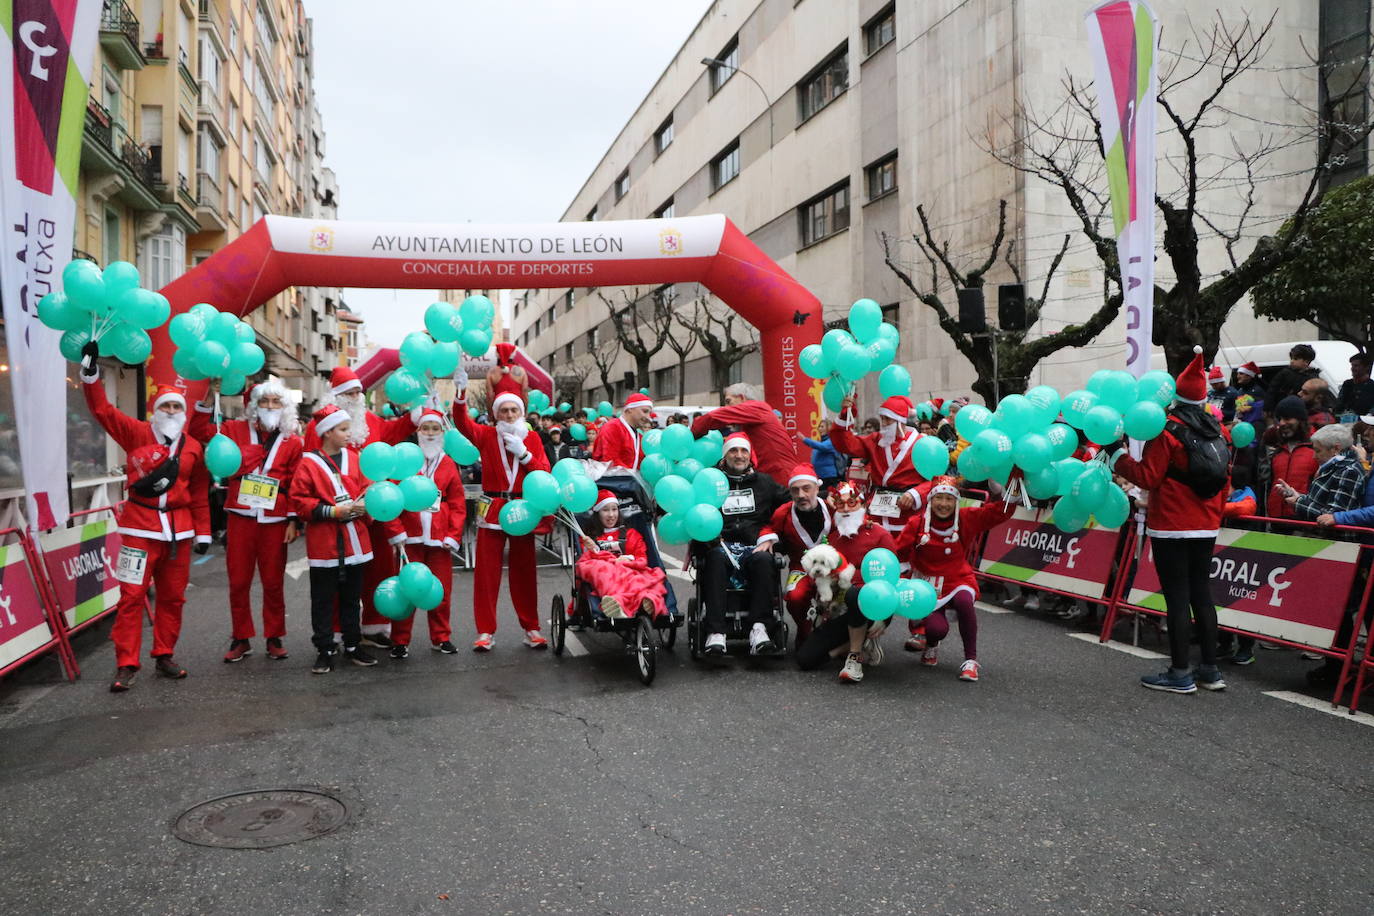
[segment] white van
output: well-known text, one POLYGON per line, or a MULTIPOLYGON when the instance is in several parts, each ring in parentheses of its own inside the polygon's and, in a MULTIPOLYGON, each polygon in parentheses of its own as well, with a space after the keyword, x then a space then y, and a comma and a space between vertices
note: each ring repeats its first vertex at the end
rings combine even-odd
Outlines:
POLYGON ((670 417, 676 414, 685 414, 691 422, 698 416, 711 410, 715 406, 681 405, 660 405, 656 404, 652 411, 655 427, 662 428, 666 426, 670 417))
MULTIPOLYGON (((1266 388, 1280 369, 1289 365, 1289 351, 1295 344, 1304 343, 1312 347, 1316 354, 1311 366, 1319 370, 1321 378, 1326 381, 1333 395, 1339 390, 1341 384, 1350 377, 1349 358, 1357 353, 1356 347, 1348 342, 1328 340, 1308 340, 1246 346, 1224 346, 1218 351, 1214 364, 1222 366, 1229 383, 1234 384, 1236 368, 1246 362, 1254 362, 1260 369, 1261 386, 1266 388)), ((1166 369, 1167 365, 1163 350, 1155 349, 1151 356, 1150 369, 1166 369)))

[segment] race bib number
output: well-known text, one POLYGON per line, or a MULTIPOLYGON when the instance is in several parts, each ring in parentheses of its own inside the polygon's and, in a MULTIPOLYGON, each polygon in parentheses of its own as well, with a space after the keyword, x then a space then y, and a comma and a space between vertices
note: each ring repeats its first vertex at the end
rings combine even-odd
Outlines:
POLYGON ((791 592, 796 586, 806 575, 802 570, 794 570, 789 573, 786 582, 785 592, 791 592))
POLYGON ((268 476, 251 474, 246 474, 240 479, 239 500, 243 506, 253 509, 271 509, 275 506, 279 489, 279 480, 268 476))
POLYGON ((898 505, 899 493, 893 492, 878 492, 873 495, 868 510, 869 514, 885 518, 898 518, 902 514, 898 505))
POLYGON ((127 546, 121 546, 114 571, 114 576, 117 581, 128 584, 137 585, 143 584, 146 571, 147 557, 147 551, 127 546))
POLYGON ((739 515, 752 513, 755 509, 755 503, 754 492, 750 489, 744 490, 730 490, 721 510, 724 515, 739 515))

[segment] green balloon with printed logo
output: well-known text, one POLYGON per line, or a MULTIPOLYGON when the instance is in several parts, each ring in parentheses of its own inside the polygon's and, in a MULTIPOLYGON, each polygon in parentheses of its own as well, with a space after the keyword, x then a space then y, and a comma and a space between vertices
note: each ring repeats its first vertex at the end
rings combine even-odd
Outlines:
POLYGON ((1059 415, 1061 399, 1056 389, 1047 385, 1041 385, 1031 388, 1025 395, 1025 399, 1031 403, 1035 412, 1035 421, 1031 426, 1042 427, 1053 423, 1059 415))
POLYGON ((399 517, 404 508, 404 496, 397 485, 387 480, 378 480, 369 486, 363 495, 366 511, 373 519, 383 522, 389 522, 399 517))
POLYGON ((1129 499, 1119 486, 1112 485, 1108 487, 1104 498, 1095 510, 1093 514, 1098 524, 1106 528, 1118 528, 1126 522, 1130 512, 1130 504, 1129 499))
POLYGON ((981 405, 970 404, 965 406, 956 414, 954 422, 957 434, 967 441, 972 442, 980 433, 989 428, 993 421, 993 413, 981 405))
POLYGON ((1084 418, 1083 431, 1090 441, 1101 446, 1109 445, 1121 439, 1125 431, 1122 416, 1114 407, 1102 403, 1090 410, 1084 418))
POLYGON ((1091 512, 1072 496, 1062 496, 1056 502, 1053 508, 1052 519, 1055 525, 1062 531, 1066 533, 1074 533, 1080 531, 1087 525, 1091 512))
POLYGON ((407 477, 400 481, 399 486, 403 499, 403 506, 407 512, 420 512, 428 509, 433 505, 439 494, 437 487, 433 480, 426 476, 417 474, 407 477))
POLYGON ((1054 498, 1058 492, 1059 473, 1057 468, 1052 464, 1036 472, 1026 472, 1024 478, 1027 492, 1033 500, 1046 500, 1054 498))
POLYGON ((694 443, 689 456, 705 467, 709 468, 719 463, 723 454, 723 441, 713 437, 703 437, 694 443))
POLYGON ((865 582, 884 581, 895 584, 900 575, 900 562, 894 552, 886 548, 877 547, 870 550, 863 557, 861 563, 861 573, 865 582))
POLYGON ((692 487, 695 500, 700 505, 707 505, 718 509, 722 507, 729 493, 729 483, 724 473, 715 467, 709 467, 704 469, 693 478, 692 487))
POLYGON ((898 603, 897 614, 912 621, 918 621, 924 619, 934 612, 938 601, 938 596, 932 584, 924 579, 902 579, 897 582, 898 603))
POLYGON ((1066 458, 1058 461, 1054 464, 1058 477, 1056 488, 1056 493, 1060 496, 1068 495, 1072 490, 1074 483, 1085 468, 1085 463, 1079 459, 1071 458, 1066 458))
POLYGON ((881 372, 891 365, 896 356, 896 346, 891 340, 880 336, 866 345, 865 349, 870 359, 870 371, 881 372))
POLYGON ((417 444, 410 442, 402 442, 393 447, 394 461, 392 479, 398 480, 419 473, 425 462, 423 453, 417 444))
POLYGON ((63 292, 52 292, 42 297, 38 304, 38 318, 46 326, 54 330, 65 331, 83 329, 89 330, 91 323, 90 315, 75 306, 63 292))
POLYGON ((1056 462, 1072 456, 1079 446, 1078 431, 1064 423, 1054 423, 1049 425, 1044 434, 1051 447, 1053 460, 1056 462))
POLYGON ((112 338, 111 345, 112 352, 121 362, 131 365, 138 365, 144 363, 152 352, 152 342, 147 332, 138 327, 125 323, 111 328, 106 335, 112 338))
POLYGON ((232 439, 222 434, 217 434, 205 445, 205 465, 212 475, 219 478, 227 478, 239 472, 242 461, 241 449, 232 439))
POLYGON ((395 454, 394 447, 386 443, 380 442, 375 442, 362 449, 359 459, 360 468, 364 476, 370 480, 377 481, 389 479, 395 476, 395 454))
POLYGON ((690 539, 686 529, 686 520, 685 513, 671 513, 664 516, 658 521, 657 530, 659 537, 663 542, 676 545, 686 544, 690 539))
POLYGON ((392 576, 382 580, 374 590, 373 601, 374 606, 381 615, 391 620, 396 621, 402 620, 410 616, 414 611, 414 607, 404 593, 398 576, 392 576))
POLYGON ((818 380, 828 378, 831 373, 831 367, 824 355, 822 348, 819 344, 811 344, 801 350, 798 357, 798 365, 803 374, 810 378, 818 380))
POLYGON ((713 541, 720 536, 723 526, 723 518, 719 509, 712 506, 699 504, 689 508, 685 513, 684 522, 684 527, 687 534, 693 541, 704 542, 713 541))
POLYGON ((205 378, 217 378, 221 376, 230 368, 230 355, 228 349, 218 341, 212 340, 204 340, 197 346, 195 354, 195 365, 205 378))
POLYGON ((1015 464, 1027 473, 1037 472, 1049 466, 1053 460, 1053 449, 1048 439, 1044 436, 1037 433, 1032 433, 1023 436, 1014 442, 1013 449, 1013 457, 1015 464))
POLYGON ((193 350, 205 337, 206 323, 202 315, 189 311, 172 317, 168 325, 168 333, 173 343, 180 348, 193 350))
POLYGON ((574 458, 564 458, 555 463, 552 469, 552 474, 561 486, 575 477, 586 477, 587 473, 583 462, 574 458))
POLYGON ((665 476, 654 485, 654 494, 656 503, 668 513, 684 513, 693 504, 694 498, 693 485, 686 480, 677 476, 665 476))
MULTIPOLYGON (((1099 403, 1099 396, 1095 393, 1085 389, 1070 392, 1061 403, 1061 412, 1065 422, 1077 429, 1083 429, 1087 416, 1099 403)), ((959 416, 963 416, 962 409, 959 416)))
POLYGON ((547 515, 557 510, 563 502, 559 481, 549 472, 536 470, 530 472, 525 476, 522 486, 522 495, 535 511, 543 515, 547 515))
POLYGON ((640 474, 651 487, 664 477, 672 473, 672 463, 661 454, 648 454, 642 460, 639 470, 640 474))
POLYGON ((585 474, 572 477, 560 486, 562 503, 568 510, 576 513, 589 511, 595 505, 598 489, 595 483, 585 474))
POLYGON ((464 299, 458 309, 464 327, 477 327, 490 326, 495 314, 494 305, 488 297, 481 295, 472 295, 464 299))
POLYGON ((1165 370, 1153 370, 1143 374, 1136 384, 1136 396, 1138 400, 1147 400, 1152 401, 1162 407, 1170 406, 1176 395, 1176 382, 1165 370))
POLYGON ((457 310, 451 303, 439 301, 433 303, 427 307, 424 317, 424 323, 426 328, 436 341, 452 343, 456 343, 462 330, 461 319, 458 315, 457 310))
POLYGON ((911 452, 912 463, 918 472, 928 480, 943 474, 947 471, 950 463, 949 451, 944 442, 937 436, 926 435, 919 438, 915 443, 911 452))
POLYGON ((892 581, 878 580, 880 581, 867 581, 859 590, 859 608, 864 617, 874 622, 885 620, 894 615, 899 605, 898 591, 892 581))
POLYGON ((843 402, 849 395, 852 387, 850 383, 839 378, 830 378, 825 382, 822 393, 822 401, 828 409, 835 413, 839 413, 843 406, 843 402))
POLYGON ((1123 418, 1125 433, 1132 438, 1140 440, 1151 440, 1162 432, 1167 422, 1167 416, 1163 407, 1153 401, 1141 400, 1130 406, 1123 418))
POLYGON ((182 347, 174 352, 172 361, 174 370, 184 379, 194 381, 207 379, 206 375, 202 373, 196 360, 195 349, 182 347))
POLYGON ((1109 487, 1111 487, 1110 473, 1101 461, 1085 462, 1085 466, 1074 481, 1068 495, 1084 510, 1091 513, 1100 505, 1109 487))
MULTIPOLYGON (((80 362, 82 355, 81 351, 90 340, 91 336, 89 329, 75 329, 64 332, 59 341, 59 350, 63 357, 72 362, 80 362)), ((176 362, 174 357, 174 368, 176 362)))
POLYGON ((703 464, 695 459, 688 457, 674 464, 673 472, 684 479, 690 481, 694 480, 697 474, 704 470, 703 464))
POLYGON ((524 499, 514 499, 503 505, 498 516, 500 527, 508 534, 514 536, 524 536, 533 532, 541 520, 541 515, 535 512, 524 499))

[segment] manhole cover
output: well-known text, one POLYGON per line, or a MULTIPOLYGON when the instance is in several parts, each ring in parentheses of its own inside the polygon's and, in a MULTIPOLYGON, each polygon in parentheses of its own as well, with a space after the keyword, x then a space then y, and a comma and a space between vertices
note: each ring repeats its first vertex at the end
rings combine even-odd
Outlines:
POLYGON ((209 800, 192 807, 179 816, 173 826, 173 832, 179 839, 196 845, 240 849, 260 849, 289 844, 329 834, 346 822, 348 810, 342 801, 323 792, 304 789, 275 789, 236 793, 209 800))

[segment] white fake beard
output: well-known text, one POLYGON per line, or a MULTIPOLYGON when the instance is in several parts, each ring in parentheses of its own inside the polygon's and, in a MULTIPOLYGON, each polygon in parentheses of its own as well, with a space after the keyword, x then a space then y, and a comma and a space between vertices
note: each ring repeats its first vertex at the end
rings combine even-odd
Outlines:
POLYGON ((503 434, 511 434, 519 437, 523 440, 529 428, 524 420, 513 422, 497 421, 496 426, 497 432, 503 434))
POLYGON ((879 442, 882 446, 887 447, 891 445, 895 442, 899 425, 901 425, 894 421, 880 427, 879 442))
POLYGON ((443 435, 418 435, 417 437, 419 446, 424 456, 428 460, 432 460, 442 453, 443 445, 443 435))
POLYGON ((865 520, 866 514, 865 510, 859 509, 854 511, 843 513, 835 512, 832 517, 835 530, 840 536, 851 537, 857 534, 865 520))
POLYGON ((256 412, 256 420, 258 424, 264 431, 271 432, 279 429, 284 411, 281 409, 258 409, 256 412))
POLYGON ((350 429, 347 441, 349 445, 355 446, 360 445, 366 441, 368 436, 367 413, 365 404, 361 398, 354 398, 341 395, 336 397, 336 404, 347 413, 350 423, 350 429))
POLYGON ((161 411, 155 411, 152 422, 155 432, 161 437, 169 441, 176 440, 180 436, 185 424, 185 414, 170 415, 161 411))

